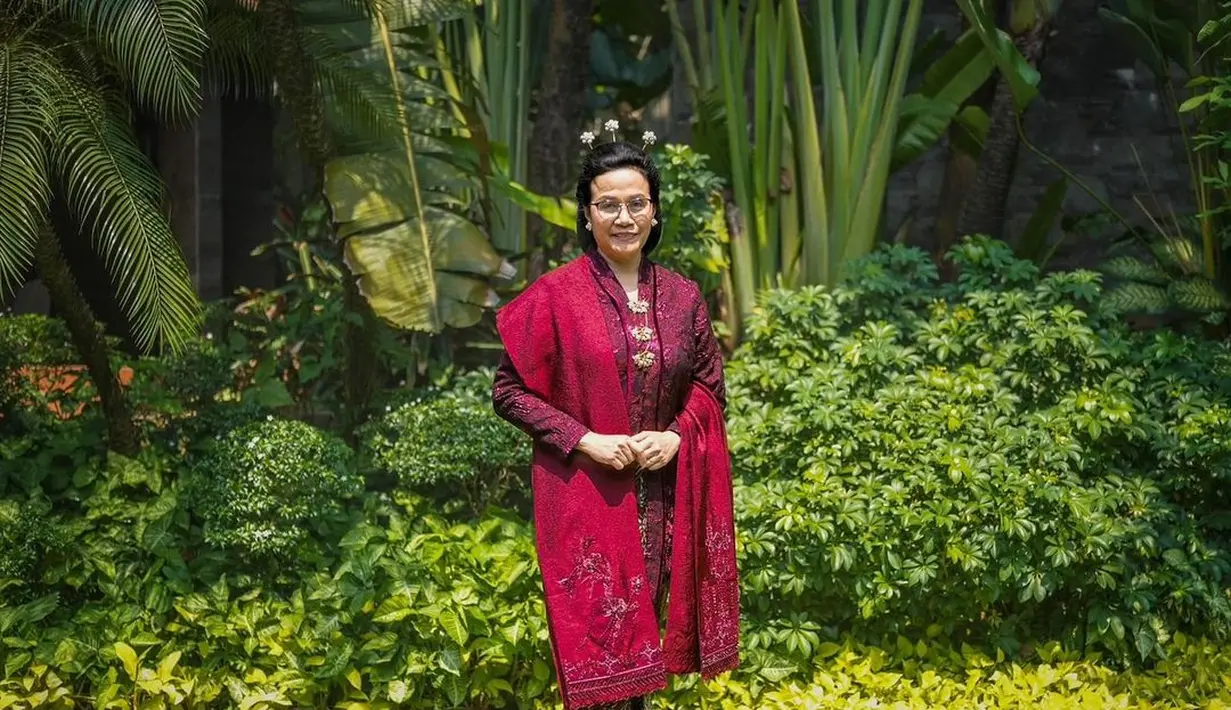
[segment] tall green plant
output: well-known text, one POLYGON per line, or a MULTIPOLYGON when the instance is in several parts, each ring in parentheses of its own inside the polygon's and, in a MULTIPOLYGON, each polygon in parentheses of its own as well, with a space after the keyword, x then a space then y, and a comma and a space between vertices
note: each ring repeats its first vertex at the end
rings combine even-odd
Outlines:
POLYGON ((775 284, 832 284, 838 279, 845 261, 870 252, 882 231, 881 216, 888 175, 926 152, 943 135, 967 98, 989 77, 995 65, 976 34, 968 32, 952 44, 925 75, 917 91, 906 92, 922 9, 922 0, 889 0, 883 3, 859 3, 854 0, 823 0, 810 4, 811 22, 805 23, 797 3, 759 0, 745 10, 737 0, 724 0, 712 6, 698 0, 693 5, 696 45, 690 42, 675 3, 666 3, 697 115, 695 133, 699 150, 714 157, 714 167, 729 179, 736 209, 729 210, 733 302, 739 318, 752 313, 756 291, 775 284), (753 80, 751 113, 743 79, 751 69, 753 80))
POLYGON ((525 184, 529 127, 529 91, 532 62, 532 33, 531 10, 535 0, 486 0, 481 4, 473 4, 459 19, 430 30, 442 86, 447 94, 463 128, 458 132, 469 140, 473 159, 469 164, 480 180, 478 192, 490 236, 495 247, 505 254, 520 254, 526 247, 524 211, 508 193, 491 189, 510 182, 525 184))

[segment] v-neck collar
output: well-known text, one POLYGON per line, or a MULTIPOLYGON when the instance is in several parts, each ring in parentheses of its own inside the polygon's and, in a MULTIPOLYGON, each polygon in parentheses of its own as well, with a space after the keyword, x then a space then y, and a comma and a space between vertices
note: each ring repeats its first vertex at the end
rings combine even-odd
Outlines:
MULTIPOLYGON (((595 274, 602 280, 608 280, 616 286, 618 293, 625 293, 624 288, 608 262, 595 247, 584 252, 595 274)), ((646 295, 651 284, 651 275, 652 263, 644 254, 640 262, 638 272, 638 295, 640 299, 647 300, 646 295)))

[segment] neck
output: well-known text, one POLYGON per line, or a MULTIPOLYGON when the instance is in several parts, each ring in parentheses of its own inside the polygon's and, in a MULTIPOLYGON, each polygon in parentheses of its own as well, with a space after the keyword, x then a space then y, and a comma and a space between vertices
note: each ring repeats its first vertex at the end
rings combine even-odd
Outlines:
POLYGON ((641 259, 641 254, 639 253, 630 259, 625 261, 618 261, 611 259, 599 251, 600 256, 607 262, 619 281, 624 284, 630 283, 635 286, 638 282, 639 270, 641 259))

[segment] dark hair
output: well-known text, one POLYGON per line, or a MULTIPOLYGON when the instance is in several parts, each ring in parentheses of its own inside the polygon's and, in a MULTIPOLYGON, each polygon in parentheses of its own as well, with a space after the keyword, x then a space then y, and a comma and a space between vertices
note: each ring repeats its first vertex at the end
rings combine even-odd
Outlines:
POLYGON ((660 183, 658 168, 649 154, 639 147, 623 141, 597 143, 584 159, 575 194, 577 205, 577 233, 580 244, 585 251, 597 246, 593 232, 586 229, 589 204, 592 200, 591 182, 606 173, 625 168, 635 169, 643 174, 649 185, 651 202, 654 206, 658 224, 652 226, 642 250, 643 254, 650 254, 657 246, 661 238, 663 226, 659 207, 660 183))

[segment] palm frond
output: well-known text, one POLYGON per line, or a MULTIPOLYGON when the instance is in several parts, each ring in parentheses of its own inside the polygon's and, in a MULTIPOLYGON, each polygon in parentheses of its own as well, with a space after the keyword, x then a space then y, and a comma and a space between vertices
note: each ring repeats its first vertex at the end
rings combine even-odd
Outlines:
POLYGON ((141 104, 171 117, 185 117, 197 112, 200 101, 200 85, 198 73, 208 39, 204 31, 205 0, 49 0, 42 0, 63 12, 67 18, 78 24, 114 63, 120 74, 131 83, 141 104))
POLYGON ((75 218, 91 236, 117 288, 120 305, 129 319, 137 344, 146 350, 167 346, 175 349, 194 333, 200 308, 180 247, 160 207, 163 191, 160 176, 136 143, 128 125, 115 117, 117 98, 103 96, 95 86, 82 82, 71 68, 58 76, 56 89, 62 95, 56 106, 56 142, 51 158, 64 183, 65 199, 75 218))
POLYGON ((245 97, 267 97, 273 86, 274 74, 261 19, 257 14, 227 1, 215 0, 204 22, 210 44, 203 58, 203 83, 209 92, 245 97))
POLYGON ((47 215, 50 192, 45 138, 49 127, 51 97, 42 78, 52 70, 53 58, 36 44, 20 40, 0 45, 0 206, 0 296, 20 285, 19 281, 32 262, 34 248, 47 215))
MULTIPOLYGON (((320 84, 329 114, 329 122, 335 132, 351 141, 379 146, 401 140, 401 130, 397 102, 386 81, 370 66, 354 55, 339 51, 330 38, 319 30, 305 28, 303 45, 320 84)), ((403 73, 403 105, 411 124, 419 132, 427 133, 457 128, 461 125, 448 109, 448 95, 430 82, 403 73), (424 96, 439 99, 433 106, 423 102, 424 96)), ((415 55, 411 61, 432 61, 421 55, 415 55)))

